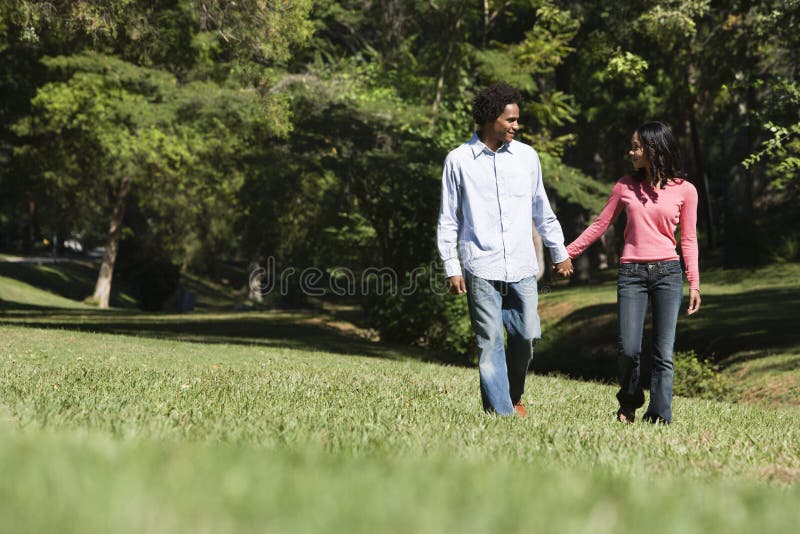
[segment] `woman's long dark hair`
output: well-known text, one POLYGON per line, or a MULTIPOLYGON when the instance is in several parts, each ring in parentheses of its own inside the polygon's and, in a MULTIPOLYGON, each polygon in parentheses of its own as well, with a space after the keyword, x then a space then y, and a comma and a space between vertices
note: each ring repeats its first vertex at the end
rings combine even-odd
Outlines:
MULTIPOLYGON (((636 131, 643 150, 650 163, 650 175, 654 186, 664 188, 668 182, 675 178, 685 178, 685 174, 682 169, 679 146, 676 142, 670 129, 667 125, 661 122, 654 121, 645 123, 638 127, 636 131)), ((647 179, 646 170, 642 168, 635 171, 634 178, 641 182, 647 179)))

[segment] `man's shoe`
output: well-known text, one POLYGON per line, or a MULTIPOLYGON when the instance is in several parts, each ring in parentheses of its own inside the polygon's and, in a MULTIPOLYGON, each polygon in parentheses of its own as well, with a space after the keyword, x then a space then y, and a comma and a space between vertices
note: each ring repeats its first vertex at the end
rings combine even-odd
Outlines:
POLYGON ((514 406, 514 410, 515 410, 517 416, 522 417, 527 417, 527 412, 525 407, 521 402, 517 402, 514 406))
POLYGON ((623 408, 619 408, 616 414, 616 420, 625 423, 633 423, 635 419, 635 410, 631 410, 623 408))

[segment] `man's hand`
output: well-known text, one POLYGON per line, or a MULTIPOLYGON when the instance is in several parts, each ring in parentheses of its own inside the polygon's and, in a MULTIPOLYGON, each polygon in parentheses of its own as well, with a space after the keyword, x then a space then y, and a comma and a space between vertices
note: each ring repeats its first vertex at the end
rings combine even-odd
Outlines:
POLYGON ((448 283, 451 293, 458 295, 466 293, 466 288, 465 281, 463 276, 453 276, 448 278, 448 283))
POLYGON ((690 290, 690 299, 688 311, 688 315, 692 315, 698 311, 701 303, 701 300, 699 290, 690 290))
POLYGON ((573 274, 573 267, 570 257, 564 261, 554 265, 554 269, 565 278, 573 274))

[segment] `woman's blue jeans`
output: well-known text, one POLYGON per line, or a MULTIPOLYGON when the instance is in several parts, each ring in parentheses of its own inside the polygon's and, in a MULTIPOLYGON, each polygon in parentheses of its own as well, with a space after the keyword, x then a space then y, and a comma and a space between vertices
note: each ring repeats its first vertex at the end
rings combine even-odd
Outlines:
POLYGON ((522 396, 529 365, 532 358, 535 339, 541 336, 540 322, 537 310, 538 303, 537 284, 535 276, 515 282, 493 281, 479 278, 466 271, 465 278, 471 322, 476 336, 479 353, 479 369, 480 387, 484 410, 503 415, 514 415, 514 403, 519 402, 522 396), (504 327, 508 338, 508 348, 504 351, 504 327))
POLYGON ((644 396, 640 373, 640 361, 644 323, 649 302, 652 306, 653 365, 650 386, 650 400, 644 418, 651 421, 672 422, 671 408, 673 384, 673 351, 677 320, 682 298, 682 270, 678 260, 650 263, 624 263, 620 265, 618 283, 619 341, 619 379, 621 387, 617 395, 621 408, 632 411, 644 405, 644 396))

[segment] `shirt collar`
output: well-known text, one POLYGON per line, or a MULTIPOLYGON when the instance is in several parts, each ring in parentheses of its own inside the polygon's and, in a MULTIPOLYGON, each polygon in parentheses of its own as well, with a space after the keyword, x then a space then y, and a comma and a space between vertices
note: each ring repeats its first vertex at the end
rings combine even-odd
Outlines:
MULTIPOLYGON (((474 158, 476 158, 485 151, 491 151, 479 138, 476 131, 468 142, 471 148, 474 158)), ((503 143, 497 152, 505 151, 513 154, 513 145, 514 141, 513 140, 509 143, 503 143)))

